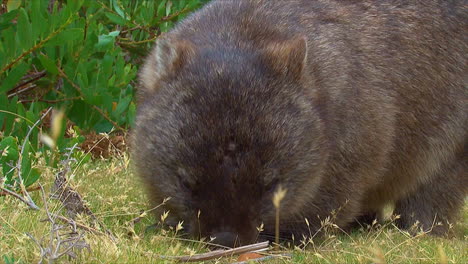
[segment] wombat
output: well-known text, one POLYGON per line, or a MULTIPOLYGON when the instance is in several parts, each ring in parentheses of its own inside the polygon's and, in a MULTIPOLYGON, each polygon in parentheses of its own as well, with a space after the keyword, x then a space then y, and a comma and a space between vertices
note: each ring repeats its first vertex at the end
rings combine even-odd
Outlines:
POLYGON ((320 228, 320 222, 331 215, 339 227, 346 228, 357 220, 375 216, 387 203, 394 203, 400 227, 409 229, 417 220, 423 230, 444 234, 462 206, 468 190, 467 161, 467 62, 468 10, 466 1, 338 0, 214 0, 181 22, 172 30, 159 38, 140 73, 141 86, 134 139, 133 156, 138 174, 142 178, 154 205, 160 204, 164 198, 171 197, 162 210, 168 210, 172 221, 182 221, 186 231, 194 236, 216 237, 215 242, 229 246, 254 242, 258 236, 257 228, 263 223, 265 236, 274 233, 275 215, 272 197, 279 185, 288 190, 280 208, 280 230, 283 238, 313 233, 320 228))

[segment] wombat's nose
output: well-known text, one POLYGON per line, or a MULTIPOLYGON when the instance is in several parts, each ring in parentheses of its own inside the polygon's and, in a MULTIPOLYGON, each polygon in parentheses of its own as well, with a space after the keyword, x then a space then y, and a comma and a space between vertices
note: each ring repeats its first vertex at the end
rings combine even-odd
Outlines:
POLYGON ((212 241, 212 243, 217 244, 228 247, 232 247, 239 246, 240 244, 238 240, 238 236, 234 233, 230 232, 219 232, 212 235, 212 236, 216 238, 212 241))

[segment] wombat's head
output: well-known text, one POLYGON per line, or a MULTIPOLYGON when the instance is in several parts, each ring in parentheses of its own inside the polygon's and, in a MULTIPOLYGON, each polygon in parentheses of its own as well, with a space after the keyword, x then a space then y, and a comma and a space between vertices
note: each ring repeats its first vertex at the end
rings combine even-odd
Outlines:
POLYGON ((266 230, 273 230, 275 211, 272 201, 273 194, 280 185, 288 191, 281 205, 281 225, 300 216, 303 208, 311 205, 306 203, 314 193, 319 181, 324 147, 320 120, 312 102, 310 88, 304 87, 306 66, 307 46, 304 37, 297 37, 272 43, 264 43, 260 48, 233 46, 200 46, 190 41, 167 37, 159 41, 141 72, 142 87, 136 125, 133 153, 138 173, 142 177, 154 204, 159 204, 165 197, 172 197, 163 209, 168 210, 173 222, 183 221, 185 230, 197 237, 216 237, 215 242, 226 245, 251 243, 258 237, 257 227, 264 223, 266 230))

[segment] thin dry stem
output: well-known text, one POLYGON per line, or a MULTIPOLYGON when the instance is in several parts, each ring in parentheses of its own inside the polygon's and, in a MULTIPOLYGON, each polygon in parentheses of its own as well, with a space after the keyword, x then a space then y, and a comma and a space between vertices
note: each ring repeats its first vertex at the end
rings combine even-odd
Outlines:
POLYGON ((52 109, 50 106, 47 111, 30 127, 21 147, 21 151, 17 162, 16 168, 18 172, 17 176, 19 180, 21 190, 24 196, 24 197, 21 196, 15 192, 12 191, 2 187, 0 187, 2 191, 11 195, 15 197, 26 204, 28 207, 34 210, 39 210, 39 208, 34 202, 25 186, 24 187, 21 171, 22 158, 24 154, 25 156, 24 150, 28 142, 33 129, 37 126, 52 109))

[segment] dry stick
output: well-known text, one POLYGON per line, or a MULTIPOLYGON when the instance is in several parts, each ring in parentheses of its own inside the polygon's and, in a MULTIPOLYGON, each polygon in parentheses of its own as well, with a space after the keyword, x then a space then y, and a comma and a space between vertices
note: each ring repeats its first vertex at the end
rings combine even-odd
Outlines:
POLYGON ((258 243, 245 246, 226 250, 217 250, 206 253, 192 255, 190 256, 171 257, 169 256, 160 256, 161 258, 166 259, 170 259, 175 260, 181 262, 188 262, 203 261, 212 259, 240 254, 244 253, 263 249, 268 248, 269 242, 265 240, 265 242, 258 243))
MULTIPOLYGON (((51 263, 50 260, 55 260, 72 251, 74 247, 76 247, 79 241, 80 242, 84 235, 84 233, 79 234, 79 236, 72 239, 73 243, 66 248, 66 249, 61 252, 59 252, 62 243, 70 241, 69 239, 65 240, 62 240, 58 229, 54 229, 54 226, 56 226, 56 222, 55 219, 57 219, 57 215, 50 213, 47 202, 45 197, 46 197, 43 186, 39 184, 42 195, 44 206, 48 220, 52 225, 52 229, 50 235, 50 241, 58 241, 54 251, 52 255, 50 256, 49 263, 51 263), (55 240, 54 237, 54 232, 55 234, 55 240)), ((41 248, 41 254, 43 252, 48 253, 52 253, 52 249, 51 248, 52 244, 49 245, 49 250, 44 251, 39 243, 39 245, 41 248)), ((71 220, 69 224, 73 225, 75 232, 77 226, 75 222, 71 220)), ((42 258, 46 255, 43 253, 42 258)), ((34 238, 30 235, 29 236, 30 238, 34 238)), ((33 239, 36 243, 38 242, 34 239, 33 239)))
POLYGON ((2 191, 2 196, 3 194, 8 195, 10 195, 18 199, 27 205, 32 209, 36 210, 40 209, 33 203, 35 202, 32 202, 19 195, 19 194, 8 189, 1 187, 0 188, 3 192, 2 191))
MULTIPOLYGON (((108 121, 116 128, 123 131, 125 129, 120 126, 114 121, 108 117, 106 113, 103 112, 103 110, 94 105, 92 105, 92 108, 99 112, 104 118, 108 121)), ((79 93, 82 98, 84 98, 83 94, 80 87, 77 85, 64 73, 62 69, 58 68, 59 74, 69 82, 79 93)))
POLYGON ((82 224, 79 223, 73 220, 66 218, 66 217, 54 214, 50 214, 53 216, 58 219, 71 225, 75 225, 75 226, 84 230, 92 233, 97 235, 101 235, 103 236, 107 235, 107 234, 89 226, 82 224))
POLYGON ((8 95, 8 98, 11 98, 18 95, 29 91, 32 90, 36 89, 36 87, 39 87, 35 84, 33 84, 31 85, 19 90, 18 91, 8 95))
MULTIPOLYGON (((0 192, 0 196, 6 196, 11 194, 12 195, 11 193, 12 191, 9 190, 7 191, 0 192)), ((29 188, 25 189, 29 192, 40 190, 40 188, 38 185, 37 187, 29 188)), ((5 188, 0 187, 3 191, 5 188)), ((14 192, 13 193, 17 194, 18 193, 14 192)))
POLYGON ((46 76, 46 74, 45 69, 44 71, 38 72, 31 75, 26 75, 22 78, 26 77, 27 78, 29 77, 30 79, 23 82, 17 85, 12 89, 8 91, 8 98, 10 98, 24 91, 25 90, 17 91, 17 90, 22 87, 28 84, 38 80, 46 76))
MULTIPOLYGON (((214 243, 212 243, 204 241, 197 240, 185 238, 175 237, 174 236, 173 240, 181 241, 194 243, 198 243, 203 245, 216 247, 220 248, 231 249, 228 247, 224 246, 214 243)), ((169 238, 166 236, 158 235, 154 235, 157 237, 162 238, 169 238)))

